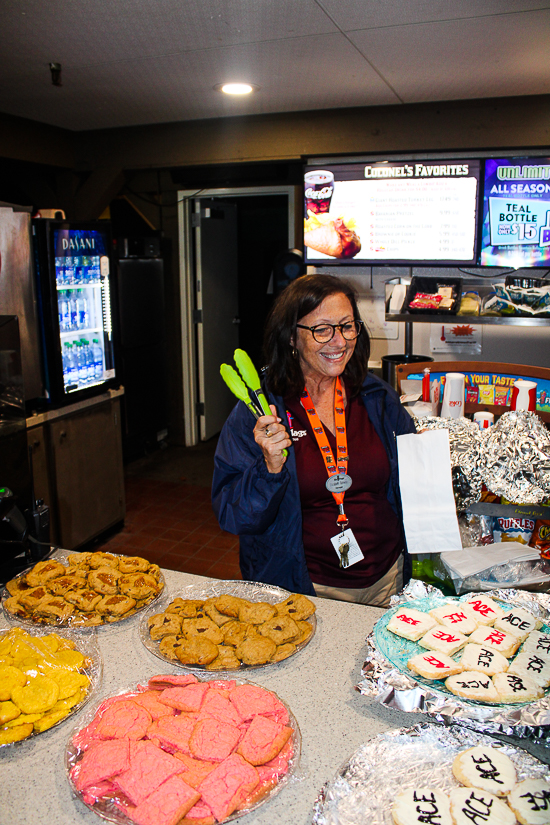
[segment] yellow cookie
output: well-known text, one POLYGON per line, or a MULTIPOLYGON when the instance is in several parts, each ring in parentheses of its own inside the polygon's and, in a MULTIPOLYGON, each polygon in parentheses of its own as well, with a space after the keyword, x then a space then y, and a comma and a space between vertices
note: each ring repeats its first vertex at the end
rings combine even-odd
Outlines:
POLYGON ((55 663, 64 668, 71 670, 79 670, 84 665, 84 655, 76 650, 67 650, 59 650, 55 656, 55 663))
POLYGON ((12 691, 16 686, 22 687, 26 684, 27 678, 23 672, 18 668, 13 666, 8 665, 6 666, 0 667, 0 701, 6 701, 10 699, 12 691))
POLYGON ((32 587, 43 585, 52 580, 66 573, 66 566, 57 561, 51 559, 38 562, 26 575, 26 583, 32 587))
POLYGON ((52 672, 50 676, 59 686, 58 700, 64 700, 75 694, 81 687, 87 687, 90 683, 89 678, 84 674, 61 670, 56 672, 52 672))
POLYGON ((39 733, 44 731, 52 727, 69 714, 69 710, 64 710, 52 710, 44 715, 34 723, 34 730, 39 733))
POLYGON ((32 724, 43 716, 43 713, 37 713, 33 714, 21 714, 16 718, 6 724, 6 727, 10 728, 25 724, 32 724))
POLYGON ((12 742, 20 741, 28 737, 33 731, 33 724, 25 724, 14 728, 7 728, 3 730, 0 730, 0 745, 14 743, 12 742))
POLYGON ((25 713, 32 713, 43 712, 51 709, 57 700, 59 695, 59 685, 52 679, 45 676, 37 676, 31 680, 28 684, 22 687, 14 687, 12 691, 12 701, 25 713))
POLYGON ((9 701, 2 701, 0 704, 0 725, 4 725, 9 722, 21 715, 21 711, 13 702, 9 701))
POLYGON ((75 706, 81 702, 85 697, 87 692, 85 688, 81 688, 72 695, 62 700, 58 700, 52 709, 52 711, 65 709, 68 711, 75 706))

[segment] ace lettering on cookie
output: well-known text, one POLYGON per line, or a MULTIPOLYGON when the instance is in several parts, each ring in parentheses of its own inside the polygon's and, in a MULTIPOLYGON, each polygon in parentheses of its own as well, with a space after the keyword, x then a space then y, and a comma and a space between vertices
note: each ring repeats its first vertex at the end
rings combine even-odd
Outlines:
POLYGON ((434 794, 424 795, 419 796, 415 791, 412 799, 420 804, 416 805, 416 811, 419 815, 417 821, 426 825, 440 825, 442 815, 438 807, 434 794))
POLYGON ((490 759, 490 757, 485 754, 479 758, 472 756, 473 761, 479 774, 481 779, 489 779, 498 784, 504 784, 500 778, 500 772, 490 759))
POLYGON ((473 790, 462 809, 462 813, 475 825, 482 825, 490 819, 493 800, 491 799, 487 800, 482 797, 476 797, 475 792, 473 790))
POLYGON ((528 792, 521 795, 521 798, 526 799, 527 803, 533 812, 543 811, 550 811, 550 791, 544 790, 537 792, 528 792))

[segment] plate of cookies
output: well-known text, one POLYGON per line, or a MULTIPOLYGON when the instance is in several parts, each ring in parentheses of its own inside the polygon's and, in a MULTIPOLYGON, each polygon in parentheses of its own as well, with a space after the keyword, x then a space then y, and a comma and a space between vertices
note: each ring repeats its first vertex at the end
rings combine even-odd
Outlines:
POLYGON ((117 555, 100 551, 92 552, 73 552, 58 550, 48 558, 35 564, 32 568, 7 582, 2 599, 4 613, 7 618, 31 625, 41 624, 62 627, 88 628, 121 621, 144 609, 160 596, 164 588, 164 578, 158 566, 141 557, 117 555))
POLYGON ((72 732, 66 751, 66 768, 73 793, 96 814, 119 825, 171 825, 176 822, 225 822, 240 817, 265 803, 283 788, 295 771, 299 761, 301 742, 299 727, 288 706, 273 692, 242 679, 224 679, 187 673, 152 676, 142 684, 103 700, 86 713, 82 724, 72 732))
POLYGON ((92 697, 101 680, 102 661, 95 634, 80 634, 60 631, 50 632, 43 628, 36 628, 30 631, 18 625, 0 632, 0 747, 23 741, 42 733, 59 724, 82 708, 92 697))
POLYGON ((548 766, 526 751, 464 728, 453 728, 424 724, 412 728, 387 731, 364 744, 325 786, 315 802, 313 825, 417 825, 515 825, 516 820, 524 825, 548 825, 550 821, 550 777, 548 766))
POLYGON ((377 650, 399 670, 435 691, 454 696, 471 703, 487 705, 524 705, 542 700, 550 695, 550 618, 545 609, 531 610, 521 605, 477 593, 454 599, 443 597, 438 591, 423 598, 405 602, 387 611, 375 625, 374 642, 377 650))
POLYGON ((304 595, 291 593, 279 587, 255 582, 213 580, 209 586, 189 586, 175 595, 164 597, 161 605, 150 608, 143 616, 140 623, 140 635, 144 646, 161 660, 187 668, 211 671, 224 671, 263 667, 289 658, 308 645, 316 630, 315 604, 304 595))

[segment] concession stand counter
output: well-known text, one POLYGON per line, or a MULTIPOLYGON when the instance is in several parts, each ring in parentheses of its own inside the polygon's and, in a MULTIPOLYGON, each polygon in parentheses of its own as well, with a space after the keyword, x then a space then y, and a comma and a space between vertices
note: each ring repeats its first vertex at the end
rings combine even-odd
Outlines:
MULTIPOLYGON (((238 818, 252 825, 304 825, 311 822, 314 802, 322 787, 364 742, 387 730, 412 726, 427 720, 424 716, 389 709, 356 691, 366 651, 365 640, 383 611, 379 609, 337 601, 314 599, 317 609, 317 629, 309 644, 298 654, 276 664, 242 673, 243 677, 275 692, 291 709, 301 730, 302 752, 297 771, 280 793, 255 810, 238 818)), ((85 708, 77 716, 34 738, 0 750, 2 793, 0 800, 0 822, 12 825, 27 825, 31 822, 46 822, 50 825, 92 825, 101 820, 72 796, 65 768, 65 749, 71 732, 86 712, 85 708)), ((122 623, 98 628, 98 640, 104 663, 103 678, 97 698, 105 697, 146 681, 155 674, 183 672, 157 659, 139 640, 139 614, 122 623)), ((174 595, 189 585, 199 585, 210 580, 187 574, 164 570, 167 588, 174 595)), ((549 748, 522 741, 523 746, 544 762, 550 762, 549 748)), ((6 619, 0 617, 0 628, 7 627, 6 619)))

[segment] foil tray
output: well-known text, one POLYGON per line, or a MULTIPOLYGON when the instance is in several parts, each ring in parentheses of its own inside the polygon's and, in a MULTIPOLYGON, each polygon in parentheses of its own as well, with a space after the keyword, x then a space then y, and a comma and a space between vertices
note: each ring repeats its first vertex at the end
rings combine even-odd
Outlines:
POLYGON ((471 747, 482 745, 498 748, 510 758, 517 770, 518 782, 528 778, 548 778, 548 766, 523 749, 499 742, 486 735, 460 727, 445 728, 423 723, 414 727, 390 730, 372 739, 360 747, 355 753, 323 787, 314 804, 313 825, 393 825, 391 810, 393 801, 399 792, 416 787, 428 787, 447 792, 460 785, 452 774, 452 762, 459 752, 471 747))
MULTIPOLYGON (((545 696, 535 702, 518 704, 491 704, 462 699, 450 693, 441 682, 430 681, 410 672, 406 666, 407 659, 420 649, 417 644, 383 631, 390 617, 395 612, 392 608, 420 600, 425 610, 452 601, 452 597, 444 597, 439 589, 413 579, 398 596, 392 597, 390 609, 381 618, 367 638, 368 651, 362 669, 362 679, 355 688, 363 694, 375 698, 380 704, 406 712, 423 713, 444 724, 457 723, 485 733, 511 735, 550 745, 550 688, 546 689, 545 696)), ((487 591, 486 595, 503 604, 519 606, 529 610, 544 621, 543 629, 550 628, 550 595, 511 589, 487 591)), ((466 594, 455 600, 460 603, 477 594, 466 594)))
MULTIPOLYGON (((224 673, 245 671, 272 666, 278 662, 270 662, 260 665, 247 665, 243 664, 235 671, 224 670, 218 671, 205 670, 205 666, 186 664, 165 657, 159 650, 159 642, 151 639, 148 627, 148 621, 152 616, 163 612, 173 599, 178 597, 185 599, 206 599, 227 594, 254 602, 262 601, 271 604, 275 604, 284 600, 290 596, 291 592, 277 586, 263 583, 237 580, 213 580, 205 585, 191 585, 180 589, 169 594, 164 594, 162 600, 148 607, 140 622, 140 638, 147 650, 167 664, 189 670, 200 672, 213 672, 224 673)), ((316 631, 316 613, 306 620, 312 625, 313 631, 306 641, 296 647, 296 651, 288 659, 292 658, 310 642, 316 631)))
MULTIPOLYGON (((106 696, 96 702, 86 710, 79 723, 71 732, 65 751, 65 768, 73 796, 102 819, 112 822, 116 825, 135 825, 134 821, 117 805, 115 797, 103 797, 92 803, 84 800, 81 792, 77 790, 71 776, 71 770, 81 760, 82 752, 73 743, 73 739, 81 730, 92 722, 100 706, 106 702, 106 696)), ((299 765, 301 752, 301 732, 297 721, 288 705, 275 692, 248 680, 233 677, 230 681, 239 685, 245 684, 260 687, 270 693, 284 705, 289 715, 289 725, 293 728, 293 733, 290 739, 293 745, 293 754, 288 763, 288 770, 275 785, 269 788, 264 795, 257 799, 249 805, 236 811, 223 821, 228 822, 239 818, 265 804, 282 790, 295 776, 299 765)), ((109 697, 140 692, 140 685, 124 688, 109 697)), ((201 681, 213 681, 220 682, 219 674, 205 674, 197 678, 201 681)), ((158 675, 154 673, 144 679, 145 687, 149 678, 158 675)))

